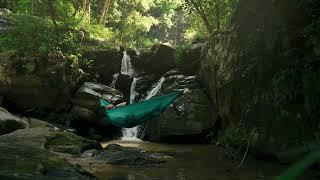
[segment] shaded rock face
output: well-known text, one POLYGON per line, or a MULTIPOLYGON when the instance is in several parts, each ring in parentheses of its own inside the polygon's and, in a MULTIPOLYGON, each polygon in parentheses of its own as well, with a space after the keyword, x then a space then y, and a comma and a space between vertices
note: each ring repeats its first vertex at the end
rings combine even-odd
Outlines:
POLYGON ((110 84, 112 81, 112 75, 116 73, 119 73, 121 68, 121 60, 123 56, 123 52, 116 50, 110 49, 112 50, 101 50, 91 51, 85 52, 85 57, 90 60, 93 60, 93 72, 94 74, 95 72, 96 76, 91 78, 94 79, 98 82, 102 83, 103 84, 110 84))
POLYGON ((0 177, 7 179, 92 179, 93 177, 88 173, 70 164, 65 160, 54 153, 64 153, 76 155, 80 155, 83 151, 94 148, 101 149, 101 145, 95 141, 88 140, 71 133, 55 130, 51 128, 32 128, 28 129, 18 130, 12 133, 0 136, 0 177))
POLYGON ((29 108, 57 109, 66 107, 69 103, 71 95, 75 89, 83 74, 80 68, 71 66, 70 62, 60 51, 54 51, 45 58, 41 57, 31 57, 26 54, 13 54, 2 52, 0 56, 3 63, 0 66, 0 95, 4 97, 3 106, 12 111, 24 112, 29 108))
POLYGON ((140 149, 128 147, 124 147, 117 144, 110 144, 101 151, 91 150, 84 152, 82 156, 84 157, 88 157, 88 156, 94 159, 101 160, 106 163, 108 164, 129 165, 154 165, 159 164, 165 162, 162 157, 158 156, 154 154, 145 152, 140 149))
POLYGON ((150 51, 143 52, 140 56, 139 58, 133 60, 133 64, 137 71, 140 72, 145 72, 148 74, 155 74, 160 75, 170 70, 175 68, 175 51, 176 50, 171 47, 164 45, 154 45, 151 49, 150 51))
POLYGON ((130 96, 130 86, 132 82, 133 78, 129 76, 120 74, 118 78, 117 82, 115 86, 115 88, 121 90, 122 93, 123 91, 124 98, 127 102, 129 100, 130 96))
MULTIPOLYGON (((266 0, 262 1, 241 0, 228 33, 215 35, 208 43, 204 52, 204 58, 201 63, 200 77, 202 85, 206 88, 222 120, 222 125, 225 130, 235 129, 240 124, 245 125, 247 133, 243 137, 250 136, 254 137, 253 147, 259 152, 267 154, 274 154, 298 143, 297 140, 312 141, 315 132, 319 125, 315 119, 319 119, 319 113, 308 110, 309 103, 308 96, 303 89, 309 89, 307 84, 319 84, 319 66, 315 64, 310 64, 316 54, 313 49, 317 48, 304 46, 310 42, 311 33, 306 37, 303 29, 308 28, 312 20, 311 16, 312 7, 319 7, 319 2, 306 2, 299 6, 287 0, 274 2, 266 0), (248 9, 255 9, 255 14, 248 9), (306 73, 311 78, 304 78, 306 73)), ((319 99, 318 87, 312 86, 313 92, 312 99, 319 99)))
POLYGON ((159 92, 165 94, 174 91, 174 90, 186 88, 186 93, 180 97, 158 118, 143 125, 140 130, 140 137, 145 140, 175 143, 201 143, 206 142, 206 135, 213 129, 216 118, 215 113, 208 98, 200 86, 195 76, 185 76, 177 71, 170 71, 163 76, 165 79, 159 92))
POLYGON ((189 75, 193 75, 199 71, 200 67, 200 62, 202 48, 205 46, 205 43, 198 42, 200 43, 193 44, 187 49, 182 54, 180 58, 182 59, 182 61, 178 66, 178 67, 184 74, 189 75))

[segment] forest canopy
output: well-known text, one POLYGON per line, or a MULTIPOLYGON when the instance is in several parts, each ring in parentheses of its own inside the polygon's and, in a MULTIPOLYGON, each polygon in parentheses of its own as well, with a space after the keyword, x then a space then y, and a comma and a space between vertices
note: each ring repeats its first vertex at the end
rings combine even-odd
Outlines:
POLYGON ((149 47, 156 43, 166 43, 175 47, 192 41, 198 38, 202 38, 218 30, 223 30, 230 18, 236 0, 160 0, 0 0, 0 7, 4 7, 10 10, 15 26, 12 31, 13 35, 6 38, 15 39, 9 43, 3 38, 0 45, 4 45, 10 48, 17 48, 23 44, 31 44, 31 46, 26 46, 41 52, 47 52, 51 48, 58 46, 62 46, 65 50, 74 50, 76 45, 72 43, 80 31, 94 41, 104 42, 105 46, 115 46, 120 45, 132 48, 144 48, 149 47), (31 42, 36 38, 39 42, 31 42), (35 43, 44 43, 42 45, 35 43), (26 36, 31 38, 25 39, 26 36))

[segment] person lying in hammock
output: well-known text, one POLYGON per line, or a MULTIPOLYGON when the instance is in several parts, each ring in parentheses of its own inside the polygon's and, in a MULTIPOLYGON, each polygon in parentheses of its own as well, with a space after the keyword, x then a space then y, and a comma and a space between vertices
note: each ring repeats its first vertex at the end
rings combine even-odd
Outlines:
POLYGON ((109 105, 105 106, 105 109, 109 110, 110 109, 118 107, 124 106, 128 103, 125 102, 120 103, 115 105, 111 103, 109 105))

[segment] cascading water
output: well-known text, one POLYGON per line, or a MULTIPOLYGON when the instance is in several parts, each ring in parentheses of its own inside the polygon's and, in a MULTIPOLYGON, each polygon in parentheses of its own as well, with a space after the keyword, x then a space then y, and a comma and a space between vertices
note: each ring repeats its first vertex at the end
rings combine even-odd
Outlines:
MULTIPOLYGON (((126 53, 128 52, 124 51, 121 66, 121 74, 126 75, 132 77, 134 76, 134 70, 132 66, 131 59, 131 57, 126 53)), ((140 140, 137 137, 138 131, 138 127, 135 127, 131 128, 125 128, 122 130, 122 134, 123 134, 122 140, 131 141, 136 141, 140 140)), ((139 94, 135 91, 136 84, 139 79, 140 78, 133 78, 133 80, 131 84, 130 99, 130 104, 134 102, 135 96, 139 94)))
MULTIPOLYGON (((124 128, 122 132, 123 134, 122 140, 131 141, 135 141, 140 140, 137 138, 138 132, 138 127, 134 127, 132 128, 124 128)), ((145 100, 147 100, 151 98, 157 94, 160 90, 162 85, 166 78, 162 77, 160 79, 147 94, 145 100)), ((137 95, 139 95, 135 90, 137 82, 140 78, 134 78, 131 85, 130 99, 130 103, 134 103, 134 100, 137 95)))
POLYGON ((131 59, 129 55, 128 55, 126 51, 125 52, 124 50, 123 55, 121 66, 121 74, 130 76, 131 78, 134 74, 134 70, 131 63, 131 59))
POLYGON ((110 85, 110 87, 115 88, 116 83, 120 74, 119 73, 115 73, 113 76, 113 79, 110 85))
POLYGON ((157 94, 160 90, 164 81, 165 81, 165 77, 161 77, 160 79, 147 94, 146 98, 144 99, 147 100, 148 100, 157 94))
MULTIPOLYGON (((128 55, 126 51, 124 51, 124 53, 121 66, 121 74, 131 76, 129 77, 133 77, 134 75, 134 70, 131 63, 131 59, 129 55, 128 55)), ((127 141, 139 141, 138 137, 137 139, 138 131, 138 127, 134 127, 132 128, 124 128, 122 131, 123 137, 120 139, 127 141)), ((151 98, 157 94, 160 90, 162 85, 166 78, 162 77, 160 79, 147 94, 145 100, 147 100, 151 98)), ((135 90, 137 82, 140 78, 134 77, 130 88, 130 104, 135 102, 134 101, 136 96, 139 95, 135 90)), ((115 79, 114 86, 116 82, 116 77, 117 75, 115 73, 114 77, 114 81, 115 79)))
POLYGON ((135 97, 140 94, 137 92, 136 92, 135 88, 138 80, 142 79, 140 78, 135 78, 137 77, 133 78, 133 79, 130 90, 130 104, 134 103, 135 97))
MULTIPOLYGON (((122 140, 129 141, 139 141, 138 137, 137 139, 138 131, 138 126, 131 128, 125 128, 122 130, 122 134, 123 134, 122 140)), ((131 84, 130 91, 130 104, 134 103, 134 100, 137 95, 139 95, 138 92, 135 91, 135 89, 137 82, 140 78, 133 78, 133 80, 131 84)))

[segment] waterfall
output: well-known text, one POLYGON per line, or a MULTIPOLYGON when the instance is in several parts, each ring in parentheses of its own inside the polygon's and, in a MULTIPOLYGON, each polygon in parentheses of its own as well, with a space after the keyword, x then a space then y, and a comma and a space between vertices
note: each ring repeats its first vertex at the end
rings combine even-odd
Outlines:
POLYGON ((121 74, 130 76, 131 77, 133 76, 134 72, 134 70, 131 63, 131 59, 129 55, 128 55, 126 51, 125 52, 124 50, 123 55, 121 66, 121 74))
POLYGON ((162 85, 165 80, 165 77, 161 77, 160 79, 147 94, 146 98, 144 99, 147 100, 148 100, 157 94, 160 90, 162 85))
POLYGON ((119 73, 115 73, 113 76, 113 79, 110 85, 110 87, 115 88, 116 83, 120 74, 119 73))
POLYGON ((139 93, 135 91, 135 88, 138 80, 142 79, 140 78, 133 78, 133 79, 130 89, 130 104, 134 103, 135 98, 138 94, 139 96, 139 93))
MULTIPOLYGON (((131 59, 129 55, 128 55, 126 51, 124 51, 124 53, 121 66, 121 74, 131 76, 131 78, 134 74, 134 70, 131 63, 131 59)), ((139 141, 139 139, 137 137, 138 131, 138 127, 135 127, 131 128, 126 128, 122 129, 122 136, 124 136, 120 139, 127 141, 139 141)), ((130 104, 133 103, 135 98, 138 94, 135 90, 136 85, 137 81, 141 78, 138 78, 134 77, 130 88, 130 104)))

